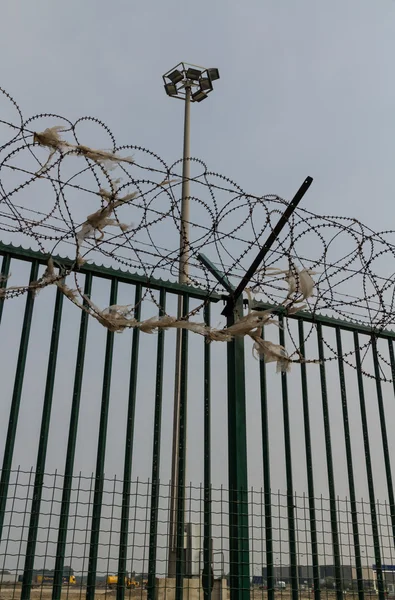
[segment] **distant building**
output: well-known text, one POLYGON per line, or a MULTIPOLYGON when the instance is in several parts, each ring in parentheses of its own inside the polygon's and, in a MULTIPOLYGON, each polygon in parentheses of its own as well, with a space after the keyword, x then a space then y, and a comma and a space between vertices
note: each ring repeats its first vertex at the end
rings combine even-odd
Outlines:
MULTIPOLYGON (((297 568, 297 576, 300 583, 306 582, 311 585, 314 578, 312 565, 299 565, 297 568)), ((289 582, 291 581, 291 567, 282 565, 273 565, 273 576, 275 580, 289 582)), ((356 569, 351 565, 341 565, 342 580, 345 582, 351 582, 356 579, 356 569)), ((320 580, 331 578, 335 579, 335 565, 319 565, 319 576, 320 580)), ((268 576, 268 571, 267 567, 262 567, 262 576, 267 582, 268 576)), ((366 575, 370 578, 367 572, 366 575)))
MULTIPOLYGON (((389 565, 383 564, 381 568, 382 568, 384 583, 386 588, 392 596, 395 592, 395 565, 389 565)), ((377 591, 377 569, 376 565, 372 565, 373 579, 373 586, 377 591)))

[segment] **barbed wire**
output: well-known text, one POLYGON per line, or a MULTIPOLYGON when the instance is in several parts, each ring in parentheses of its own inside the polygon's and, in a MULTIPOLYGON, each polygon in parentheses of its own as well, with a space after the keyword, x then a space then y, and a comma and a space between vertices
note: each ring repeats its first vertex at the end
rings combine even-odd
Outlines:
MULTIPOLYGON (((51 262, 39 280, 24 286, 12 286, 12 279, 2 278, 1 301, 55 284, 69 299, 112 331, 135 327, 151 332, 161 327, 186 327, 212 340, 229 341, 235 334, 252 336, 255 351, 268 362, 275 361, 281 370, 288 368, 290 362, 316 361, 317 357, 303 357, 286 316, 304 307, 311 313, 346 319, 378 331, 393 327, 395 294, 394 279, 395 231, 374 232, 356 219, 314 214, 302 208, 296 210, 250 282, 247 292, 250 301, 257 300, 285 309, 285 324, 292 347, 292 352, 262 338, 262 326, 273 323, 273 311, 260 312, 252 310, 231 328, 212 329, 205 324, 192 321, 214 292, 225 295, 226 291, 199 259, 202 251, 229 281, 237 285, 287 206, 287 201, 275 194, 259 196, 247 193, 231 179, 210 170, 203 161, 191 157, 188 282, 206 291, 207 299, 181 319, 167 314, 138 323, 134 318, 135 306, 100 308, 84 296, 78 271, 86 261, 129 270, 151 278, 177 280, 180 266, 182 159, 170 165, 152 151, 136 145, 118 146, 114 135, 102 121, 90 116, 71 121, 59 115, 44 113, 24 119, 20 107, 8 93, 0 90, 0 138, 0 227, 3 243, 24 243, 51 256, 59 255, 69 259, 69 267, 51 262)), ((328 361, 337 357, 336 349, 325 339, 328 361)), ((343 359, 355 369, 351 350, 344 353, 343 359)), ((144 293, 159 307, 154 295, 148 287, 144 293)), ((371 343, 369 338, 360 348, 367 354, 371 343)), ((390 371, 391 363, 380 354, 381 361, 390 371)), ((314 323, 306 333, 306 341, 311 335, 314 323)), ((391 380, 387 372, 381 378, 391 380)))

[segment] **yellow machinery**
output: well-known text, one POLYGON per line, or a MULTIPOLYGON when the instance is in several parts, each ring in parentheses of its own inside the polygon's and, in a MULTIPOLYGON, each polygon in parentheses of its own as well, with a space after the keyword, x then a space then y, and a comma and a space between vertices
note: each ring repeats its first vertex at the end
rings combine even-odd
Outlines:
MULTIPOLYGON (((52 575, 44 575, 40 574, 36 576, 34 583, 38 585, 51 585, 53 584, 54 576, 52 575)), ((75 585, 76 583, 76 579, 74 575, 70 575, 72 576, 63 576, 62 579, 62 584, 65 585, 75 585)))
MULTIPOLYGON (((107 578, 107 586, 110 588, 117 586, 118 582, 118 576, 114 575, 109 575, 107 578)), ((131 578, 125 577, 125 586, 130 589, 136 588, 139 587, 139 583, 131 578)))

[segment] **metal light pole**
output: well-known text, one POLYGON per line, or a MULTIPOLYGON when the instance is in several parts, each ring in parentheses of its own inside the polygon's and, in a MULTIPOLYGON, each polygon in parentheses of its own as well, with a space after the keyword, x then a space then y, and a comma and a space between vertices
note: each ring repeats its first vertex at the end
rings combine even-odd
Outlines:
MULTIPOLYGON (((180 236, 179 283, 187 284, 189 273, 189 230, 190 216, 189 209, 190 187, 190 108, 191 102, 200 102, 207 98, 208 93, 213 90, 212 81, 219 79, 218 69, 208 69, 185 63, 181 63, 163 76, 165 91, 170 96, 184 100, 185 105, 184 120, 182 185, 180 236)), ((177 329, 176 336, 175 378, 173 422, 172 463, 170 497, 170 527, 168 565, 168 577, 176 577, 177 526, 177 505, 181 494, 185 494, 185 490, 178 490, 179 468, 179 441, 181 386, 181 359, 183 350, 182 333, 181 329, 177 329)), ((184 313, 183 297, 179 294, 178 299, 177 319, 181 318, 184 313)))
MULTIPOLYGON (((179 457, 179 434, 180 412, 181 370, 182 340, 182 330, 177 328, 176 336, 175 377, 173 419, 172 462, 170 494, 170 530, 168 576, 176 577, 176 548, 177 526, 178 477, 179 457)), ((189 266, 188 262, 189 254, 189 207, 190 185, 190 119, 191 87, 185 87, 185 96, 184 130, 183 151, 182 189, 181 210, 180 237, 179 283, 188 283, 189 266)), ((178 295, 177 319, 183 315, 183 296, 178 295)))

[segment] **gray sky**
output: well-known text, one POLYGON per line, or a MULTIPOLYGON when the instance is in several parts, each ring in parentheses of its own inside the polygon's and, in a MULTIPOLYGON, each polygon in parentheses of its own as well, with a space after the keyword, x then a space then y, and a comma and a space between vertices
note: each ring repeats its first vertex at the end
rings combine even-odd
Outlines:
MULTIPOLYGON (((74 119, 90 114, 106 122, 120 144, 135 144, 151 149, 169 164, 181 157, 182 104, 165 96, 160 75, 182 60, 220 69, 221 77, 208 101, 192 107, 192 154, 207 162, 210 170, 227 175, 252 194, 274 193, 289 199, 308 174, 315 178, 302 206, 318 213, 356 217, 376 230, 392 229, 394 135, 392 126, 395 89, 392 76, 395 47, 395 4, 392 0, 268 1, 202 0, 199 4, 177 1, 132 3, 127 1, 73 0, 67 2, 10 0, 3 2, 3 17, 0 25, 1 85, 18 102, 25 118, 37 113, 51 112, 74 119)), ((26 469, 33 465, 47 355, 40 350, 44 334, 49 341, 50 325, 46 316, 51 291, 44 291, 37 302, 36 328, 32 333, 34 343, 27 375, 15 461, 26 469)), ((75 469, 90 474, 95 464, 95 433, 98 422, 105 331, 92 322, 87 377, 87 390, 81 413, 80 451, 75 469)), ((70 326, 61 331, 65 337, 55 395, 53 431, 48 460, 48 471, 63 470, 74 359, 71 349, 75 347, 79 314, 65 303, 70 326)), ((108 438, 108 474, 122 476, 123 446, 117 439, 126 408, 129 337, 117 341, 119 378, 113 393, 108 438)), ((212 348, 217 372, 223 374, 213 381, 215 435, 213 439, 213 484, 226 484, 226 427, 225 346, 212 348)), ((152 385, 151 366, 144 365, 139 389, 147 402, 137 406, 136 446, 139 450, 133 474, 146 480, 151 474, 152 385)), ((188 479, 199 485, 203 478, 201 424, 204 410, 198 401, 202 362, 194 364, 190 379, 194 392, 189 411, 188 479)), ((258 487, 262 484, 257 366, 249 358, 247 372, 255 372, 248 380, 250 484, 258 487)), ((271 418, 273 489, 286 489, 282 456, 282 420, 279 377, 270 373, 271 418)), ((289 378, 296 396, 290 401, 295 463, 295 490, 306 491, 298 369, 289 378)), ((348 492, 344 461, 343 432, 334 430, 337 491, 343 498, 348 492)), ((168 481, 172 397, 168 393, 165 402, 162 478, 168 481)), ((312 432, 318 456, 323 456, 322 417, 317 408, 317 428, 312 432)), ((316 491, 327 496, 326 471, 316 464, 316 491)), ((338 421, 340 407, 337 388, 330 386, 332 422, 338 421)), ((152 357, 156 340, 144 338, 141 357, 152 357)), ((24 300, 17 301, 3 313, 20 318, 24 300)), ((376 494, 386 498, 384 476, 378 468, 376 494)), ((3 376, 16 359, 17 340, 2 368, 3 376)), ((372 391, 370 409, 373 435, 379 430, 372 391)), ((362 451, 360 425, 354 425, 356 456, 362 451)), ((363 466, 357 484, 358 494, 367 496, 363 466)), ((318 394, 318 367, 312 374, 311 395, 318 394)), ((202 339, 191 341, 193 356, 201 355, 202 339)), ((6 378, 6 398, 10 397, 13 378, 6 378)), ((3 319, 8 335, 12 336, 12 319, 3 319)), ((380 449, 375 447, 377 466, 382 464, 380 449)), ((23 279, 28 271, 21 269, 12 274, 23 279)), ((355 387, 355 375, 350 374, 350 387, 355 387)), ((329 373, 335 373, 336 365, 328 366, 329 373)), ((392 391, 388 388, 388 411, 392 391)), ((174 343, 170 334, 169 350, 174 343)))
POLYGON ((379 229, 386 224, 385 215, 393 184, 392 172, 393 138, 390 126, 395 93, 391 77, 395 21, 395 3, 390 0, 275 1, 250 1, 239 3, 232 0, 202 1, 198 5, 179 1, 133 3, 118 0, 110 4, 99 0, 72 1, 65 3, 38 0, 33 3, 4 1, 6 17, 1 24, 2 85, 20 104, 25 115, 48 111, 75 118, 87 114, 101 118, 111 127, 120 143, 135 143, 153 149, 169 163, 181 155, 182 104, 165 97, 160 75, 181 60, 220 68, 221 78, 209 100, 193 108, 192 153, 206 161, 212 169, 232 177, 251 193, 275 193, 289 198, 308 173, 315 178, 314 191, 305 200, 304 206, 323 213, 355 216, 379 229))

